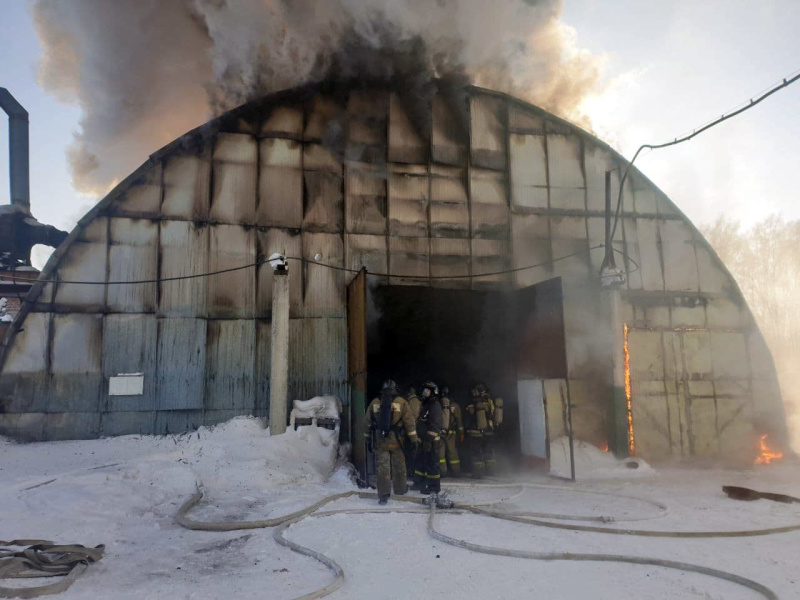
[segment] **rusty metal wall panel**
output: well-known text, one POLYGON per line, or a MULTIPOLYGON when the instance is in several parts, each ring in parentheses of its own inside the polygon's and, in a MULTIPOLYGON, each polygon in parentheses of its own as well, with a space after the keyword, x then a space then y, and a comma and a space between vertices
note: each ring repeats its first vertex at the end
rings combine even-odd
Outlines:
MULTIPOLYGON (((302 238, 299 230, 286 230, 271 228, 264 231, 260 230, 256 232, 256 251, 257 255, 266 259, 276 252, 288 257, 302 258, 302 238)), ((273 267, 266 262, 258 266, 257 282, 256 315, 260 318, 271 318, 272 307, 273 267)), ((296 318, 302 316, 303 263, 296 260, 289 260, 290 294, 290 318, 296 318)))
POLYGON ((401 275, 411 277, 419 277, 419 279, 401 278, 390 277, 390 285, 416 285, 428 283, 430 243, 428 238, 390 237, 389 242, 389 272, 394 275, 401 275))
POLYGON ((341 234, 335 234, 303 232, 302 236, 303 256, 310 260, 304 265, 303 274, 303 294, 304 298, 303 313, 305 317, 340 316, 345 315, 345 275, 343 271, 313 264, 314 258, 317 254, 321 255, 320 263, 341 267, 344 267, 344 242, 341 234))
POLYGON ((255 380, 254 384, 255 388, 255 405, 254 414, 258 416, 267 416, 269 412, 270 378, 271 372, 271 322, 263 320, 256 320, 256 345, 255 380))
POLYGON ((747 354, 745 335, 737 332, 715 332, 711 331, 710 336, 713 371, 715 379, 725 379, 729 378, 738 379, 750 377, 750 369, 747 354))
POLYGON ((289 376, 289 399, 306 399, 319 395, 335 395, 345 403, 347 396, 347 318, 311 318, 290 320, 289 362, 291 366, 289 376), (314 340, 313 345, 307 340, 314 340))
POLYGON ((385 234, 387 230, 387 176, 385 168, 376 168, 369 165, 348 163, 346 170, 346 229, 348 233, 375 234, 385 234))
POLYGON ((428 208, 430 180, 426 167, 407 168, 393 167, 389 174, 388 188, 389 208, 389 234, 410 237, 418 236, 423 237, 428 235, 428 208))
POLYGON ((309 140, 315 140, 330 139, 337 132, 341 132, 346 122, 345 107, 332 98, 322 95, 315 95, 309 103, 307 110, 307 120, 304 133, 304 139, 309 140))
POLYGON ((345 267, 355 270, 360 270, 363 266, 371 273, 388 273, 388 248, 386 236, 365 235, 345 234, 345 267))
POLYGON ((158 164, 151 167, 140 181, 130 187, 121 198, 116 201, 111 211, 115 214, 148 217, 159 217, 162 193, 161 183, 162 177, 162 166, 158 164))
POLYGON ((430 126, 418 120, 412 121, 403 103, 396 94, 391 94, 389 109, 389 151, 388 158, 389 162, 424 164, 428 162, 430 143, 428 139, 429 132, 420 130, 430 126))
POLYGON ((348 135, 345 150, 345 158, 350 161, 373 163, 385 163, 387 155, 387 126, 389 103, 389 97, 388 93, 378 90, 367 91, 351 90, 347 107, 348 117, 348 135))
MULTIPOLYGON (((111 218, 110 223, 109 256, 109 281, 131 281, 154 280, 158 278, 157 270, 158 254, 158 222, 141 219, 131 219, 111 218)), ((109 285, 107 292, 107 300, 108 310, 114 312, 154 312, 156 305, 156 283, 129 285, 109 285)))
MULTIPOLYGON (((182 221, 163 220, 160 224, 160 239, 161 279, 200 274, 209 272, 208 263, 209 226, 182 221)), ((165 316, 204 316, 206 312, 206 288, 209 278, 200 278, 163 282, 159 284, 159 314, 165 316)))
POLYGON ((433 98, 432 113, 432 161, 438 163, 452 165, 464 165, 467 161, 468 127, 467 118, 464 114, 459 114, 459 109, 454 99, 438 95, 433 98))
POLYGON ((264 121, 261 127, 261 135, 288 137, 295 139, 301 139, 303 135, 303 108, 294 106, 273 107, 264 121))
POLYGON ((259 225, 264 225, 299 228, 303 225, 303 193, 302 148, 300 143, 295 141, 275 138, 269 138, 260 140, 260 164, 258 205, 256 214, 259 225))
POLYGON ((161 216, 187 220, 200 220, 208 218, 209 207, 211 162, 207 152, 199 155, 177 155, 165 161, 164 172, 164 195, 161 210, 161 216))
POLYGON ((204 404, 204 392, 206 357, 206 341, 207 323, 205 319, 183 318, 170 318, 158 320, 158 352, 157 375, 158 405, 160 410, 202 409, 204 404))
MULTIPOLYGON (((61 259, 54 279, 69 281, 83 281, 102 282, 106 281, 107 259, 107 238, 108 218, 98 217, 83 230, 80 236, 72 245, 69 252, 61 259)), ((89 310, 100 312, 105 308, 105 285, 58 284, 55 288, 55 302, 59 311, 64 311, 72 308, 85 311, 89 310)))
POLYGON ((135 314, 106 315, 103 325, 103 348, 102 352, 103 394, 104 400, 100 403, 106 412, 122 411, 126 412, 151 411, 158 409, 156 384, 157 380, 157 324, 155 315, 135 314), (144 373, 144 393, 139 396, 108 396, 108 379, 123 373, 144 373))
POLYGON ((506 169, 506 136, 507 106, 505 102, 499 99, 482 95, 470 97, 471 136, 471 163, 475 166, 498 170, 506 169))
POLYGON ((652 219, 644 219, 640 218, 636 220, 637 239, 639 248, 640 260, 640 266, 643 288, 646 290, 664 290, 664 284, 662 272, 660 251, 658 243, 657 222, 652 219))
MULTIPOLYGON (((208 277, 207 288, 208 292, 207 307, 209 317, 224 318, 248 318, 254 315, 256 267, 252 267, 208 277)), ((218 224, 210 228, 209 271, 214 272, 254 264, 256 260, 254 231, 237 225, 228 225, 218 224)))
POLYGON ((253 411, 255 398, 254 377, 256 341, 256 325, 254 320, 208 320, 208 327, 206 377, 206 391, 205 410, 222 410, 253 411))
POLYGON ((549 218, 535 215, 512 214, 512 268, 520 268, 535 265, 542 265, 535 268, 518 271, 514 275, 517 288, 530 286, 553 277, 548 262, 551 258, 551 251, 549 235, 549 218))
POLYGON ((217 137, 213 155, 213 188, 211 201, 210 216, 212 220, 230 223, 253 223, 255 218, 256 194, 256 183, 258 175, 258 146, 255 138, 244 134, 220 133, 217 137))
POLYGON ((66 314, 53 316, 53 334, 51 350, 51 376, 48 389, 47 412, 94 412, 100 410, 99 402, 102 385, 101 358, 102 354, 102 334, 103 316, 99 314, 66 314))
POLYGON ((548 208, 547 165, 544 135, 521 135, 512 133, 509 137, 510 163, 510 172, 512 191, 512 203, 515 208, 548 208))
POLYGON ((342 177, 331 173, 319 171, 304 171, 305 193, 305 211, 303 225, 305 229, 320 231, 336 232, 342 230, 344 206, 343 195, 343 182, 342 177))

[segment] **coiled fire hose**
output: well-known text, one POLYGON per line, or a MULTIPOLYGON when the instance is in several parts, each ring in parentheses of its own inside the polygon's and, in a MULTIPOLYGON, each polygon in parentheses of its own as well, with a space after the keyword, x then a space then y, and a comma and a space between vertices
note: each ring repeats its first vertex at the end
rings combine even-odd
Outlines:
MULTIPOLYGON (((377 498, 377 493, 354 491, 329 496, 306 508, 287 515, 266 520, 246 521, 203 522, 189 519, 187 513, 203 499, 203 492, 198 488, 197 492, 181 506, 175 520, 182 526, 192 530, 221 531, 275 527, 273 538, 277 543, 298 553, 315 559, 330 569, 336 577, 332 583, 295 600, 315 600, 326 596, 340 588, 344 581, 344 571, 334 560, 317 551, 288 540, 284 534, 287 529, 308 517, 320 518, 338 514, 401 513, 428 513, 427 530, 430 536, 444 543, 475 552, 535 560, 553 561, 562 560, 624 563, 655 566, 718 578, 752 590, 768 600, 779 600, 775 592, 759 582, 728 572, 689 563, 662 559, 623 555, 558 552, 533 552, 485 546, 450 537, 435 529, 436 507, 434 502, 427 510, 393 508, 345 509, 316 512, 321 507, 332 502, 350 497, 377 498)), ((615 519, 611 517, 579 517, 541 513, 506 514, 485 509, 473 504, 460 504, 456 508, 479 515, 538 526, 589 532, 654 537, 710 538, 719 537, 741 537, 776 534, 800 530, 800 524, 767 529, 711 532, 678 532, 638 530, 567 524, 528 518, 524 515, 534 514, 542 518, 566 520, 593 520, 616 521, 637 519, 615 519)), ((614 496, 619 496, 615 494, 536 484, 513 483, 509 484, 468 484, 453 487, 525 487, 552 488, 614 496)), ((420 504, 425 501, 421 498, 393 496, 396 501, 420 504)), ((652 504, 665 513, 667 507, 657 502, 631 496, 622 496, 652 504)))

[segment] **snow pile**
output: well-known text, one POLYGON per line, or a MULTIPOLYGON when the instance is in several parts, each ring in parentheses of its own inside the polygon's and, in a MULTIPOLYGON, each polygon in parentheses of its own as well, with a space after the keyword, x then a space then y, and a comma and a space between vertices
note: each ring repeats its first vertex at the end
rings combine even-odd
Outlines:
MULTIPOLYGON (((640 458, 618 459, 610 452, 605 452, 590 443, 574 439, 574 449, 576 477, 581 480, 614 477, 632 477, 651 476, 656 472, 650 465, 640 458)), ((552 441, 550 447, 550 472, 556 475, 564 477, 571 477, 569 438, 565 436, 552 441)))
POLYGON ((290 428, 295 429, 296 420, 311 420, 312 425, 324 424, 332 426, 334 429, 325 429, 329 433, 323 436, 323 441, 327 444, 338 442, 340 426, 340 416, 342 409, 341 401, 336 396, 318 396, 308 400, 294 400, 292 410, 290 414, 290 428))

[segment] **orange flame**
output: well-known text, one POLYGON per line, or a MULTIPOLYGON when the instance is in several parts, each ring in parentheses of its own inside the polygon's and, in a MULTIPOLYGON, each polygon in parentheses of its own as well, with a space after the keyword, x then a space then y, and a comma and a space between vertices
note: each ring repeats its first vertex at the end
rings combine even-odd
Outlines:
POLYGON ((776 461, 784 457, 783 453, 770 448, 766 441, 769 434, 765 434, 760 437, 759 443, 760 455, 755 459, 755 464, 770 464, 772 461, 776 461))
POLYGON ((604 453, 608 453, 609 451, 609 446, 608 442, 606 442, 601 449, 604 453))
POLYGON ((624 380, 626 403, 628 430, 628 446, 630 456, 634 455, 635 447, 632 410, 631 374, 630 369, 629 336, 629 327, 624 322, 623 327, 623 345, 624 367, 624 380))

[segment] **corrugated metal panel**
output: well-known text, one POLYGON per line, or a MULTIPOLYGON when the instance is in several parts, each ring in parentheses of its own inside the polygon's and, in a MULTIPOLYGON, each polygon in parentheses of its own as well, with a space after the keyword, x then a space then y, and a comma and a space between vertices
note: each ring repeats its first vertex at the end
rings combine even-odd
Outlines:
POLYGON ((98 437, 100 428, 100 414, 96 412, 69 412, 65 413, 52 413, 45 415, 44 432, 46 439, 55 441, 60 440, 90 439, 98 437))
MULTIPOLYGON (((156 382, 157 323, 154 315, 106 315, 103 327, 103 348, 102 365, 104 382, 103 387, 104 400, 100 403, 108 411, 152 411, 158 409, 156 382), (108 396, 108 378, 122 373, 144 373, 144 393, 140 396, 108 396)), ((163 359, 170 360, 171 356, 163 359)))
POLYGON ((276 136, 284 136, 296 139, 301 139, 303 134, 303 111, 302 107, 288 106, 273 108, 262 125, 261 130, 261 135, 276 136))
POLYGON ((506 134, 505 125, 507 118, 506 110, 508 105, 500 99, 480 95, 471 97, 470 109, 471 121, 471 162, 475 166, 498 170, 506 169, 506 134))
POLYGON ((517 131, 523 131, 527 133, 536 133, 540 134, 544 133, 544 123, 541 117, 535 113, 526 109, 512 104, 509 107, 509 129, 517 131))
POLYGON ((589 210, 605 210, 605 172, 610 169, 614 169, 614 175, 612 181, 612 194, 614 198, 618 190, 618 178, 616 174, 617 165, 609 152, 596 144, 585 144, 584 151, 585 182, 587 189, 587 201, 589 210))
POLYGON ((207 219, 209 210, 209 195, 211 163, 206 151, 199 156, 185 155, 178 155, 166 161, 164 169, 164 195, 161 211, 162 216, 188 220, 207 219))
POLYGON ((346 224, 348 233, 377 234, 385 234, 387 230, 387 193, 386 170, 382 168, 375 168, 365 164, 348 164, 346 170, 346 224))
POLYGON ((549 183, 551 187, 568 188, 584 188, 585 184, 581 162, 581 143, 578 137, 571 135, 567 136, 549 133, 547 137, 548 163, 549 183))
POLYGON ((256 346, 255 381, 255 405, 254 414, 261 416, 265 416, 269 414, 269 402, 271 367, 271 321, 256 320, 256 346))
MULTIPOLYGON (((304 302, 303 314, 307 317, 334 316, 345 316, 345 272, 307 263, 304 269, 304 284, 303 288, 304 302)), ((344 250, 342 234, 334 234, 302 232, 303 256, 312 262, 317 254, 322 255, 319 262, 340 267, 344 266, 344 250)))
POLYGON ((709 299, 706 310, 709 327, 728 328, 738 328, 745 324, 744 320, 746 316, 738 305, 729 299, 721 298, 709 299))
POLYGON ((183 318, 172 318, 158 320, 158 355, 157 374, 158 406, 162 410, 202 409, 204 402, 204 391, 206 356, 206 323, 205 319, 183 318))
POLYGON ((260 141, 261 147, 260 154, 261 160, 259 184, 259 202, 257 210, 257 219, 260 226, 268 225, 300 228, 303 221, 303 181, 301 165, 301 147, 298 142, 280 139, 265 139, 260 141))
POLYGON ((421 279, 408 279, 390 278, 390 285, 416 285, 428 282, 429 268, 429 238, 391 237, 389 243, 390 259, 389 257, 390 274, 418 277, 421 279))
POLYGON ((155 424, 155 435, 166 435, 197 430, 203 423, 203 410, 170 410, 157 412, 155 424))
POLYGON ((256 327, 255 320, 209 320, 208 325, 208 340, 206 374, 206 394, 205 409, 210 410, 228 410, 253 411, 255 397, 254 380, 256 337, 256 327))
POLYGON ((470 172, 471 183, 470 188, 470 192, 472 203, 478 203, 508 206, 508 197, 506 175, 502 172, 479 169, 472 169, 470 172))
POLYGON ((411 237, 428 235, 428 205, 430 180, 425 167, 419 167, 408 172, 395 169, 390 172, 388 185, 389 203, 389 235, 398 235, 411 237))
POLYGON ((345 401, 347 385, 346 381, 347 345, 347 318, 321 318, 319 319, 306 319, 290 320, 289 399, 306 399, 319 395, 334 395, 345 401))
POLYGON ((554 259, 558 259, 553 264, 554 273, 568 279, 585 280, 589 275, 589 255, 586 237, 586 228, 585 219, 580 217, 550 217, 552 255, 554 259))
POLYGON ((307 120, 304 135, 304 139, 309 140, 315 140, 330 139, 337 131, 340 137, 345 120, 344 107, 338 103, 332 98, 321 95, 316 95, 309 103, 307 120))
MULTIPOLYGON (((246 318, 254 316, 255 290, 255 267, 207 277, 208 296, 207 305, 209 317, 230 318, 246 318)), ((218 224, 210 228, 209 271, 213 272, 256 263, 254 231, 237 225, 226 225, 218 224)))
POLYGON ((156 416, 156 411, 151 411, 147 412, 141 411, 136 412, 121 412, 101 413, 100 436, 115 436, 133 434, 153 435, 154 431, 156 416))
POLYGON ((213 188, 210 215, 212 220, 230 223, 253 223, 255 217, 257 172, 258 168, 258 147, 254 137, 242 134, 220 133, 217 138, 213 156, 213 188))
POLYGON ((551 208, 560 209, 582 211, 586 209, 586 190, 579 188, 554 188, 550 188, 550 202, 551 208))
MULTIPOLYGON (((512 214, 512 244, 513 268, 520 268, 545 263, 551 259, 548 218, 534 215, 512 214)), ((549 265, 544 265, 531 269, 515 272, 516 287, 526 287, 553 277, 549 265)))
POLYGON ((98 411, 102 384, 101 364, 102 342, 102 314, 67 314, 53 316, 53 337, 51 353, 51 376, 48 392, 48 401, 47 412, 75 412, 98 411))
POLYGON ((682 346, 684 362, 685 366, 688 371, 688 378, 708 378, 711 374, 711 349, 709 336, 708 332, 697 331, 683 333, 682 346))
POLYGON ((679 221, 667 221, 659 220, 658 224, 661 241, 661 251, 663 255, 665 286, 667 290, 684 291, 695 291, 699 289, 697 265, 692 234, 688 227, 679 221))
POLYGON ((377 90, 368 91, 351 90, 348 105, 348 137, 344 156, 349 160, 360 162, 377 163, 386 162, 387 148, 388 93, 377 90))
POLYGON ((656 199, 654 190, 648 188, 638 189, 636 183, 634 183, 634 197, 635 211, 639 214, 649 214, 651 215, 656 213, 656 199))
MULTIPOLYGON (((472 267, 473 275, 496 272, 506 270, 510 265, 509 242, 504 240, 471 239, 472 251, 472 267)), ((509 281, 510 275, 501 275, 483 276, 473 280, 472 285, 473 289, 493 286, 498 283, 505 283, 509 281)))
POLYGON ((334 232, 342 230, 343 218, 343 184, 342 177, 326 172, 304 171, 305 191, 305 203, 304 228, 313 230, 334 232))
POLYGON ((508 239, 510 235, 509 210, 506 205, 476 203, 472 203, 471 208, 472 234, 474 238, 487 239, 508 239))
POLYGON ((25 326, 15 336, 3 369, 3 375, 21 373, 35 373, 45 371, 47 358, 50 320, 52 316, 48 313, 30 313, 25 320, 25 326))
POLYGON ((710 293, 719 293, 732 288, 732 283, 730 279, 718 265, 718 261, 712 255, 710 250, 702 245, 698 244, 695 249, 698 267, 699 283, 700 291, 710 293))
MULTIPOLYGON (((54 278, 62 280, 102 282, 106 281, 107 251, 107 236, 108 218, 99 217, 83 230, 79 239, 72 244, 70 251, 61 260, 54 278)), ((55 300, 57 304, 57 310, 64 311, 71 308, 101 312, 105 302, 105 288, 101 285, 58 284, 55 290, 55 300)))
POLYGON ((13 439, 31 442, 44 440, 44 426, 46 414, 42 413, 0 413, 0 435, 7 436, 13 439))
POLYGON ((748 362, 745 337, 743 333, 723 332, 711 332, 710 337, 714 378, 729 378, 738 379, 750 377, 750 367, 748 362))
POLYGON ((456 237, 469 238, 469 210, 467 204, 431 201, 430 206, 431 236, 436 237, 456 237))
POLYGON ((656 395, 644 395, 637 389, 632 405, 635 430, 636 455, 648 460, 662 459, 671 455, 672 449, 670 430, 670 418, 668 397, 664 394, 662 384, 662 394, 656 395))
POLYGON ((162 168, 159 163, 151 167, 139 183, 130 187, 122 198, 116 202, 111 212, 115 214, 150 217, 158 217, 160 213, 160 208, 162 192, 161 186, 162 168))
MULTIPOLYGON (((157 279, 158 245, 158 223, 153 221, 140 219, 127 219, 111 218, 110 222, 109 281, 136 281, 157 279)), ((154 312, 156 305, 156 283, 129 285, 109 285, 107 293, 107 303, 109 311, 118 312, 154 312)))
POLYGON ((465 116, 463 124, 459 122, 459 116, 454 109, 454 99, 438 95, 433 98, 432 117, 432 160, 437 163, 453 165, 465 165, 467 160, 467 125, 465 116))
POLYGON ((512 202, 515 207, 528 208, 546 208, 548 205, 545 136, 510 134, 509 144, 510 154, 510 173, 512 188, 512 202))
MULTIPOLYGON (((299 230, 284 230, 272 228, 263 231, 256 231, 257 249, 257 255, 266 259, 276 252, 285 256, 298 258, 302 256, 302 239, 299 230)), ((258 279, 256 309, 257 316, 263 318, 271 318, 272 303, 273 269, 267 262, 258 266, 258 279)), ((289 260, 290 275, 290 318, 299 318, 302 314, 303 264, 295 260, 289 260)))
POLYGON ((664 362, 661 332, 656 331, 632 330, 629 334, 629 347, 631 376, 633 380, 645 381, 664 380, 664 362))
POLYGON ((341 176, 343 171, 343 164, 342 157, 333 150, 324 146, 316 144, 305 144, 303 151, 303 168, 307 171, 324 171, 341 176))
POLYGON ((590 381, 570 378, 570 399, 573 406, 572 417, 574 436, 578 439, 592 443, 599 444, 607 440, 606 409, 604 401, 596 392, 596 385, 590 381))
POLYGON ((627 285, 629 289, 643 289, 641 265, 642 263, 638 241, 638 233, 635 219, 627 219, 622 219, 622 228, 625 240, 625 250, 628 256, 631 260, 624 261, 620 260, 621 256, 616 256, 617 264, 620 268, 624 267, 627 272, 627 285))
POLYGON ((358 270, 365 266, 370 273, 388 273, 388 249, 386 236, 363 235, 345 234, 345 266, 350 269, 358 270))
POLYGON ((403 104, 396 94, 391 94, 389 112, 389 154, 388 158, 391 162, 424 164, 428 162, 429 150, 430 145, 427 139, 427 132, 423 133, 420 129, 426 125, 421 122, 412 122, 403 104))
POLYGON ((716 403, 720 450, 727 460, 735 460, 748 463, 752 462, 755 453, 756 443, 756 434, 752 423, 753 417, 752 400, 749 394, 743 397, 720 397, 718 393, 716 403))
POLYGON ((713 456, 719 454, 719 440, 716 427, 717 416, 716 411, 716 401, 712 398, 694 398, 689 399, 690 428, 691 436, 691 447, 693 456, 713 456))
MULTIPOLYGON (((188 222, 165 220, 160 223, 161 278, 166 278, 200 274, 208 272, 208 251, 209 227, 188 222)), ((209 278, 199 278, 159 283, 159 314, 165 316, 204 316, 206 312, 206 288, 209 278)))

